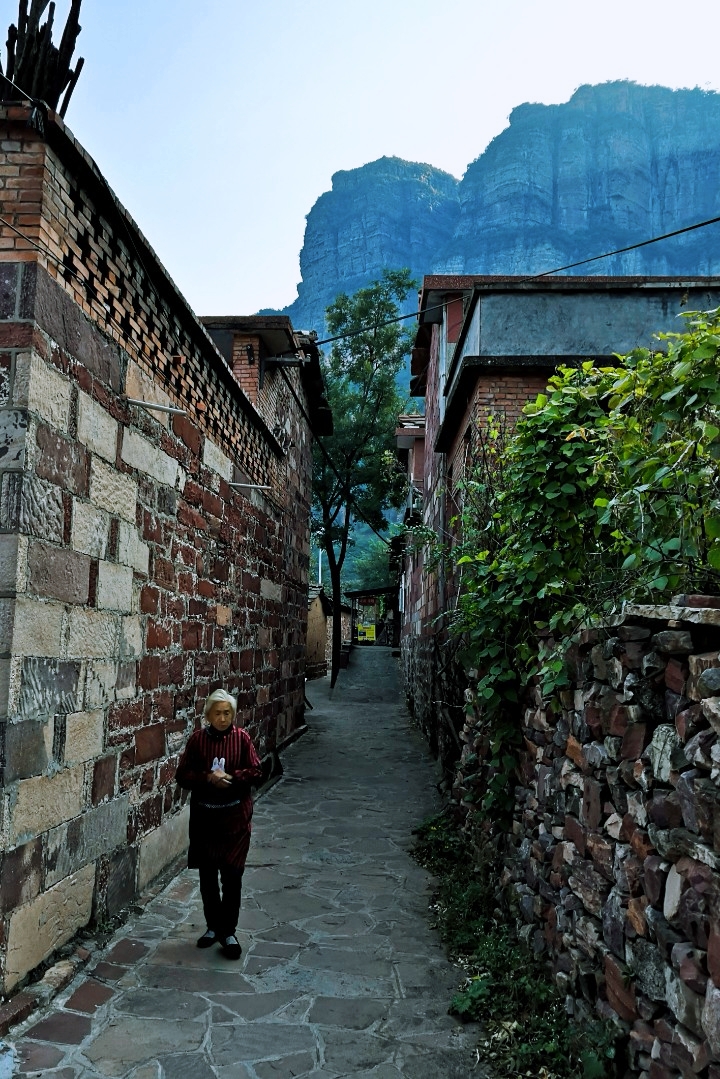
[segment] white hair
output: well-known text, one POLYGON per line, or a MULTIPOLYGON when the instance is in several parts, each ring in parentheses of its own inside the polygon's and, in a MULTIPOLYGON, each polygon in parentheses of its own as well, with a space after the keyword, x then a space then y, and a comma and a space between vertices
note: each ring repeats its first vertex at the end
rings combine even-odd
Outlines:
POLYGON ((218 689, 208 696, 204 705, 204 716, 207 717, 213 705, 220 702, 230 704, 234 720, 237 710, 237 703, 235 698, 231 694, 224 690, 218 689))

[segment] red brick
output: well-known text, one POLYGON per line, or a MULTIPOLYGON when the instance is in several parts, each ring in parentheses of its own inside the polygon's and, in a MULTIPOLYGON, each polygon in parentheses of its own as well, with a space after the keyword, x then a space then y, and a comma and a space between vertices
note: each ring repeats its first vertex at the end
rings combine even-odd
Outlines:
MULTIPOLYGON (((145 656, 139 661, 137 679, 138 685, 143 689, 154 689, 158 687, 160 683, 160 678, 161 660, 159 656, 145 656)), ((148 628, 148 637, 150 637, 150 628, 148 628)), ((149 640, 148 641, 148 647, 151 647, 149 640)))
POLYGON ((96 806, 106 799, 112 799, 115 793, 115 789, 117 765, 117 757, 113 755, 102 758, 95 762, 93 773, 92 794, 92 804, 96 806))
POLYGON ((156 622, 149 620, 147 624, 146 641, 146 648, 149 650, 166 649, 170 646, 172 638, 170 630, 166 627, 156 622))
POLYGON ((135 735, 135 765, 142 764, 164 757, 166 751, 165 742, 165 731, 163 725, 158 723, 138 730, 135 735))
POLYGON ((160 594, 157 588, 146 584, 141 590, 140 597, 140 609, 142 614, 157 614, 160 594))

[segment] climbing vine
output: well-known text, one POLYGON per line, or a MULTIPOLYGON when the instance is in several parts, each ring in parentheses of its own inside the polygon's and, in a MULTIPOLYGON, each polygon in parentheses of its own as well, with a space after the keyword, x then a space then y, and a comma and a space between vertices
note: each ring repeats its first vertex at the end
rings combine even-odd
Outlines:
POLYGON ((513 434, 504 439, 492 419, 477 431, 476 466, 464 482, 453 555, 462 574, 462 586, 452 618, 453 630, 463 637, 468 665, 477 670, 477 684, 467 710, 481 717, 484 765, 490 769, 479 809, 494 818, 510 813, 519 731, 518 709, 531 687, 539 700, 547 701, 569 681, 557 642, 573 634, 579 626, 618 613, 625 601, 659 602, 681 591, 718 591, 720 576, 720 312, 686 315, 686 332, 660 335, 661 350, 637 349, 606 368, 586 362, 577 368, 560 368, 545 393, 526 406, 513 434))

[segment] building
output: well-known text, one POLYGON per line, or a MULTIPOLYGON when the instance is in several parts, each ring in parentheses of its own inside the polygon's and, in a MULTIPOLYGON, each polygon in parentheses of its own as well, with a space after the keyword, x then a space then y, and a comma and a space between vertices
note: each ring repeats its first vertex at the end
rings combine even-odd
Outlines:
POLYGON ((0 105, 0 633, 0 690, 3 784, 0 896, 2 989, 8 992, 84 924, 113 916, 184 850, 187 828, 185 796, 173 782, 178 753, 199 719, 202 699, 220 684, 237 695, 240 716, 264 755, 278 748, 303 722, 312 432, 328 428, 317 349, 283 317, 198 320, 95 165, 57 116, 29 103, 0 105))
MULTIPOLYGON (((418 330, 412 356, 412 394, 425 399, 424 427, 415 417, 400 417, 397 434, 398 454, 407 465, 411 498, 407 516, 450 547, 453 541, 453 521, 462 503, 462 482, 473 470, 477 427, 490 415, 512 427, 524 404, 546 388, 548 379, 559 364, 574 365, 586 359, 612 364, 615 354, 652 344, 655 333, 682 330, 681 312, 712 309, 720 306, 720 282, 717 278, 575 277, 536 278, 426 275, 419 298, 418 330), (424 454, 421 484, 417 461, 424 454)), ((445 612, 451 607, 458 585, 451 556, 442 558, 428 571, 421 543, 406 545, 401 583, 402 651, 408 701, 417 721, 444 760, 451 763, 460 753, 459 730, 462 724, 462 670, 455 660, 453 641, 448 639, 445 612)))

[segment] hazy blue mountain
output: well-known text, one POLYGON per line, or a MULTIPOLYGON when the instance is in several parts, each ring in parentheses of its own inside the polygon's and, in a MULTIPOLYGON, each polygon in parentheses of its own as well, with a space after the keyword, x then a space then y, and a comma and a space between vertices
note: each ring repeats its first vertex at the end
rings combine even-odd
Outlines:
MULTIPOLYGON (((297 299, 285 310, 297 328, 323 330, 324 309, 340 291, 350 292, 378 277, 384 267, 409 266, 419 279, 426 273, 537 273, 720 214, 720 94, 616 82, 579 88, 568 102, 560 105, 523 104, 512 111, 508 125, 470 165, 461 181, 431 166, 388 157, 332 176, 332 190, 321 195, 308 214, 297 299)), ((720 224, 576 270, 584 274, 648 274, 677 275, 720 273, 720 224)))

